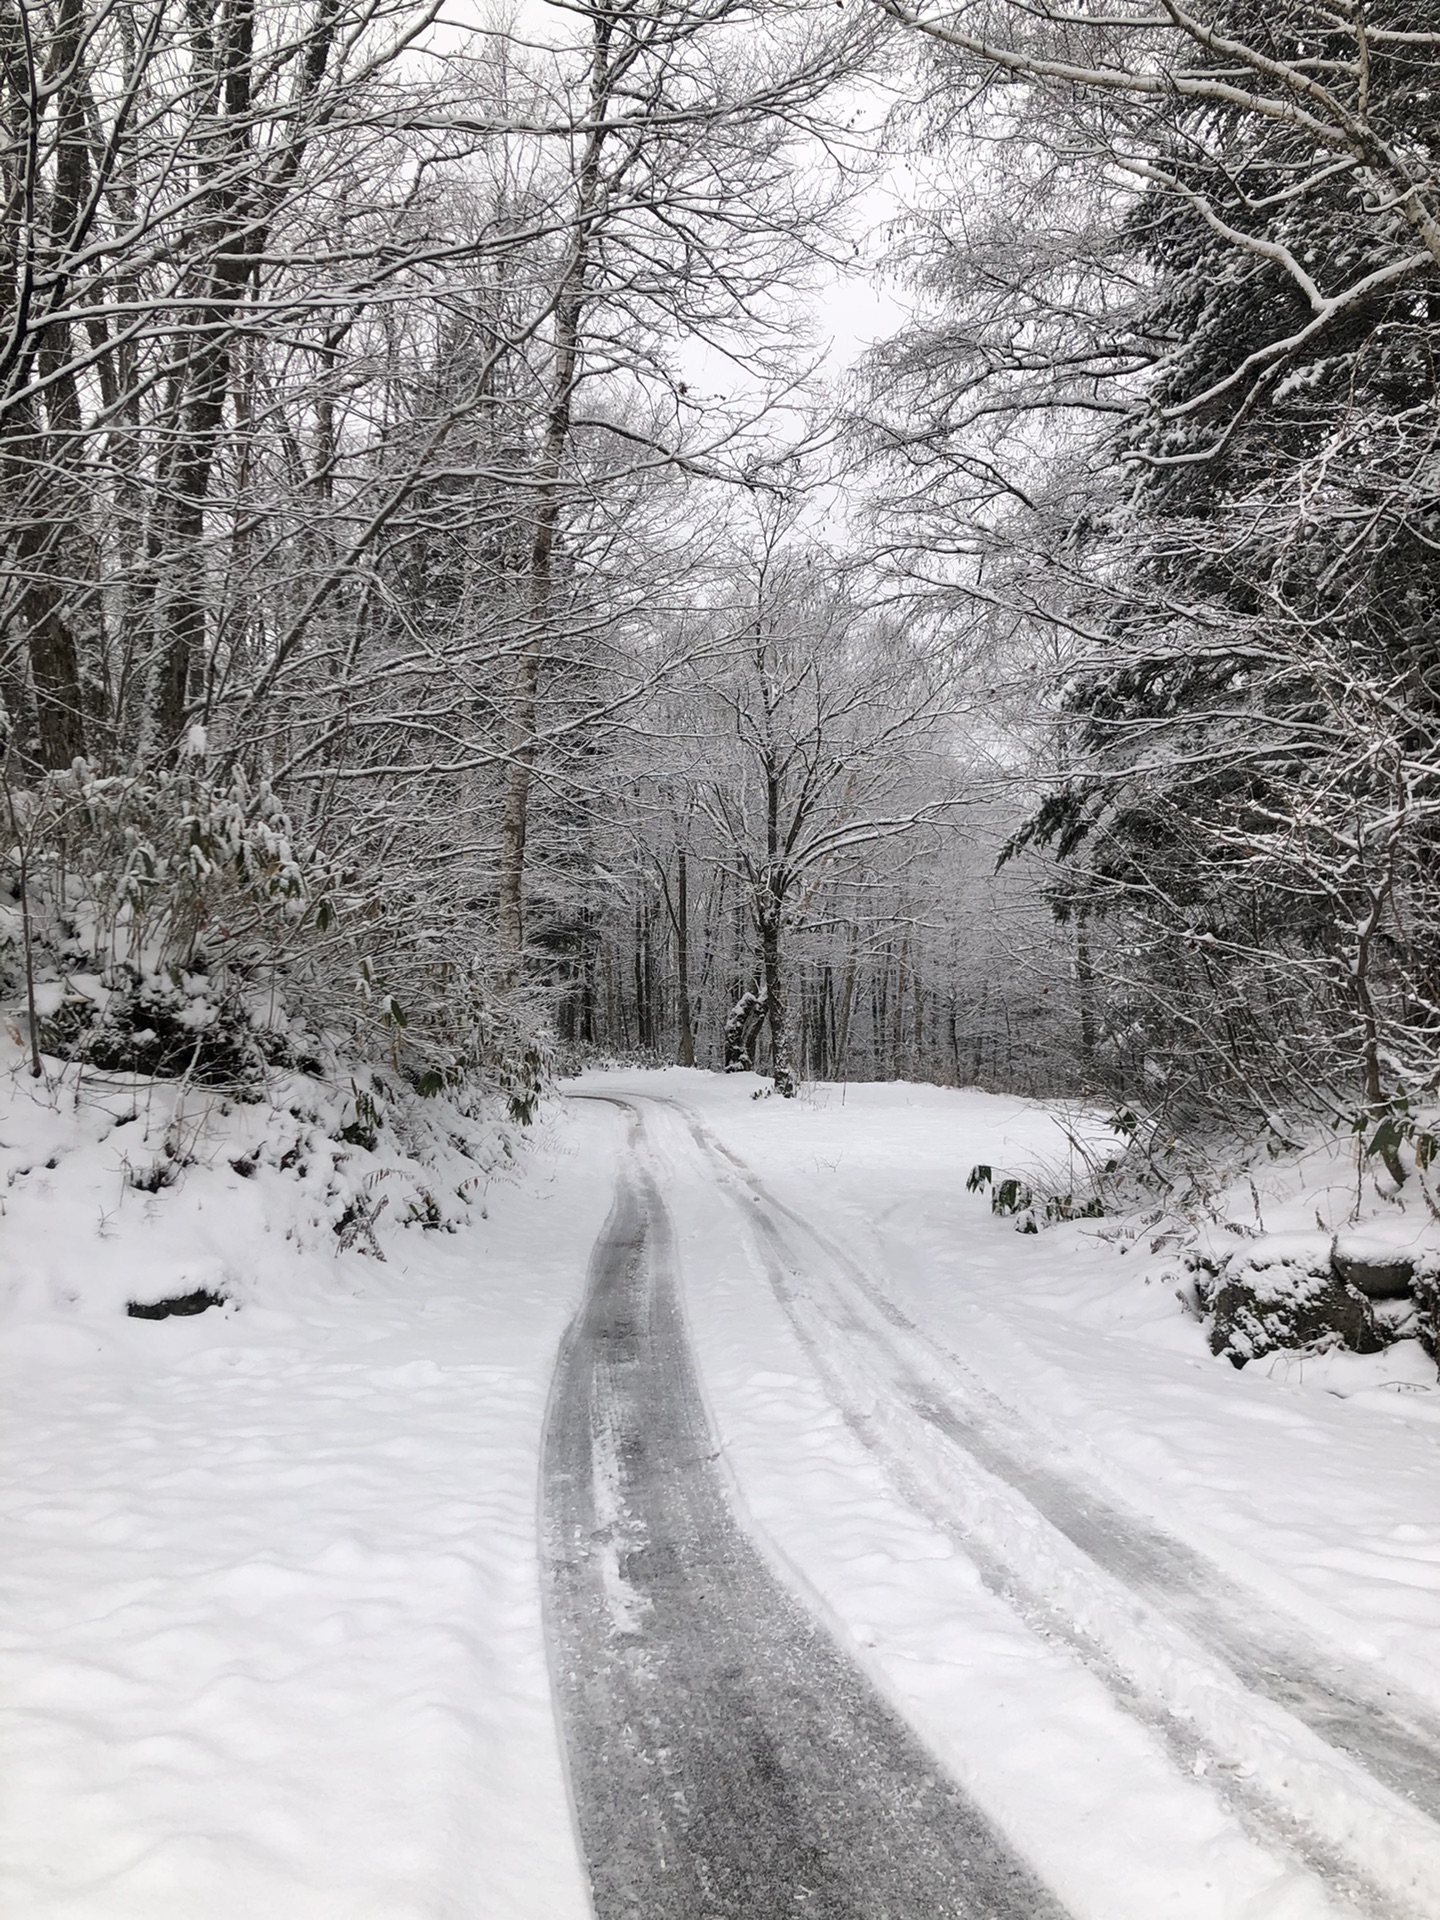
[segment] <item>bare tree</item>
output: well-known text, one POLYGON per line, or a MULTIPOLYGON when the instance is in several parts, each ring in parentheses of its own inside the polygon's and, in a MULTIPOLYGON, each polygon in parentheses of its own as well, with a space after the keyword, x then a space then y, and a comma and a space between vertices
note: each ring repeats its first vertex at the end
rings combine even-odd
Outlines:
POLYGON ((526 567, 527 637, 517 656, 502 829, 498 930, 507 965, 518 978, 523 950, 527 833, 540 735, 539 698, 546 663, 556 644, 555 565, 569 514, 586 511, 599 479, 591 451, 599 434, 629 446, 629 463, 716 473, 735 424, 705 411, 673 364, 673 349, 684 336, 718 339, 758 377, 774 361, 780 378, 793 380, 776 294, 814 256, 836 188, 815 165, 828 100, 873 42, 868 29, 804 14, 779 19, 752 0, 695 0, 643 13, 601 5, 583 6, 585 72, 565 87, 558 110, 571 124, 565 244, 555 264, 545 346, 543 417, 529 480, 533 506, 526 567), (618 419, 614 403, 617 369, 645 401, 618 419))
POLYGON ((955 798, 939 736, 948 696, 948 657, 880 627, 825 576, 825 555, 794 536, 794 510, 779 504, 759 510, 753 544, 733 556, 733 584, 712 612, 711 655, 693 673, 700 750, 688 783, 695 809, 709 825, 717 861, 728 870, 754 930, 758 966, 733 1010, 730 1065, 752 1064, 755 1033, 767 1023, 776 1090, 789 1097, 798 1082, 787 948, 796 917, 826 875, 863 861, 869 852, 944 816, 955 798))

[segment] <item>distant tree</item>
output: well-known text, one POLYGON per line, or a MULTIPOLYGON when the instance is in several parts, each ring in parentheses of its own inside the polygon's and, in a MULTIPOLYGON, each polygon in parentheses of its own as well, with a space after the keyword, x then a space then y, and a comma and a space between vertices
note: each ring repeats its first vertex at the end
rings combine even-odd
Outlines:
POLYGON ((736 587, 718 613, 725 625, 696 674, 706 746, 691 784, 696 806, 709 824, 718 856, 741 891, 756 937, 759 967, 735 1006, 729 1036, 732 1065, 749 1064, 760 1023, 768 1025, 776 1090, 789 1098, 798 1082, 787 951, 797 915, 824 877, 945 814, 954 802, 954 782, 946 778, 939 732, 949 693, 949 659, 877 624, 825 576, 825 556, 793 537, 786 508, 761 509, 755 543, 735 556, 736 587))

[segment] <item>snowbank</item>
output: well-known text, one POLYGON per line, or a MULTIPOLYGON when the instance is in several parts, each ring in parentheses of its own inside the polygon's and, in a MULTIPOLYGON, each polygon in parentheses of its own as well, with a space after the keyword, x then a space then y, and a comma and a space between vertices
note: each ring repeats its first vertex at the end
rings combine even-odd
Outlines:
POLYGON ((544 1659, 536 1571, 535 1466, 553 1356, 610 1199, 616 1124, 604 1110, 586 1109, 532 1143, 521 1181, 458 1156, 476 1186, 455 1233, 395 1225, 407 1201, 376 1214, 378 1194, 415 1195, 437 1172, 339 1140, 281 1108, 174 1111, 172 1090, 89 1082, 80 1104, 16 1078, 0 1081, 0 1184, 4 1197, 0 1547, 3 1590, 0 1907, 27 1920, 360 1920, 476 1913, 476 1888, 505 1920, 578 1920, 588 1909, 573 1845, 544 1659), (124 1305, 197 1288, 224 1294, 227 1304, 192 1317, 128 1318, 124 1305), (355 1197, 370 1195, 370 1233, 352 1233, 355 1197))

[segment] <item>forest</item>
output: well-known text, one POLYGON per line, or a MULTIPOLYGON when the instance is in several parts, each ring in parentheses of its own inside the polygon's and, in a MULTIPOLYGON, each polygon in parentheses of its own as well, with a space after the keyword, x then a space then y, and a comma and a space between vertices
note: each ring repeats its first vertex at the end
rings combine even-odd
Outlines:
POLYGON ((1440 0, 0 0, 0 1779, 0 1915, 61 1920, 1440 1920, 1440 0))
POLYGON ((1440 12, 1391 0, 1126 0, 580 0, 512 9, 424 0, 4 0, 0 256, 0 596, 6 1009, 36 1077, 67 1061, 254 1094, 277 1068, 360 1087, 366 1070, 425 1096, 474 1088, 527 1118, 553 1074, 590 1059, 761 1069, 784 1095, 806 1080, 906 1079, 1094 1099, 1149 1135, 1283 1144, 1316 1123, 1350 1132, 1392 1183, 1430 1165, 1440 1134, 1440 653, 1436 653, 1440 12), (878 286, 895 322, 852 356, 832 352, 835 313, 878 286))

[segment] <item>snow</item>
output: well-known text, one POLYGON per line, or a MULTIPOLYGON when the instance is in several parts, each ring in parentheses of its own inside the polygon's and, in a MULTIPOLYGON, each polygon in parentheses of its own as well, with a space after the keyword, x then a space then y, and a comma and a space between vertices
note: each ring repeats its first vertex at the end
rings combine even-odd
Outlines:
MULTIPOLYGON (((1440 1914, 1440 1832, 1276 1707, 1255 1699, 1215 1660, 1084 1560, 1009 1488, 974 1470, 958 1478, 897 1445, 909 1476, 886 1473, 835 1410, 847 1388, 872 1433, 898 1414, 854 1360, 859 1323, 807 1351, 757 1274, 759 1253, 706 1176, 677 1117, 652 1122, 681 1230, 687 1290, 706 1384, 740 1500, 775 1559, 805 1587, 937 1751, 1081 1917, 1319 1914, 1347 1910, 1334 1862, 1316 1867, 1287 1831, 1294 1820, 1333 1845, 1405 1912, 1440 1914), (1155 1711, 1131 1713, 1055 1637, 1068 1620, 1155 1711), (934 1517, 943 1511, 963 1521, 964 1548, 934 1517), (1042 1595, 1052 1620, 1015 1601, 1042 1595)), ((977 1161, 1019 1171, 1063 1157, 1074 1122, 1029 1103, 920 1087, 820 1088, 793 1104, 765 1098, 759 1081, 670 1074, 606 1082, 681 1103, 775 1195, 880 1281, 884 1292, 1013 1409, 1069 1473, 1158 1522, 1337 1649, 1438 1698, 1440 1535, 1433 1426, 1414 1417, 1415 1402, 1434 1406, 1435 1370, 1411 1343, 1382 1357, 1415 1393, 1385 1391, 1375 1361, 1237 1371, 1212 1356, 1152 1260, 1123 1256, 1097 1221, 1021 1236, 964 1185, 977 1161)), ((823 1249, 791 1260, 805 1321, 823 1249)))
MULTIPOLYGON (((9 1708, 0 1751, 0 1908, 32 1920, 326 1920, 484 1914, 487 1920, 579 1920, 587 1911, 546 1674, 537 1567, 537 1464, 553 1359, 611 1198, 625 1123, 606 1101, 557 1100, 517 1160, 484 1165, 453 1234, 396 1225, 422 1175, 391 1148, 332 1150, 283 1110, 192 1111, 155 1088, 94 1086, 79 1105, 19 1077, 0 1083, 4 1221, 0 1680, 9 1708), (123 1306, 205 1286, 228 1303, 194 1318, 127 1319, 123 1306), (348 1249, 334 1230, 358 1195, 396 1203, 348 1249), (193 1163, 169 1186, 147 1184, 179 1141, 193 1163)), ((1378 1355, 1285 1356, 1232 1369, 1177 1300, 1174 1238, 1089 1219, 1022 1235, 965 1184, 972 1166, 1062 1172, 1108 1138, 1096 1117, 968 1091, 903 1086, 813 1088, 784 1103, 755 1078, 674 1071, 586 1075, 571 1092, 645 1095, 646 1142, 674 1220, 700 1373, 742 1519, 931 1746, 1082 1920, 1313 1920, 1353 1911, 1339 1857, 1411 1914, 1440 1915, 1440 1835, 1107 1575, 983 1464, 960 1473, 911 1403, 966 1380, 1064 1476, 1164 1528, 1343 1659, 1440 1705, 1440 1401, 1434 1366, 1411 1340, 1378 1355), (756 1228, 747 1167, 764 1183, 774 1242, 756 1228), (1296 1839, 1304 1829, 1335 1842, 1329 1863, 1296 1839)), ((1346 1169, 1334 1159, 1260 1188, 1266 1232, 1313 1236, 1338 1225, 1346 1169)), ((1400 1213, 1364 1233, 1367 1248, 1418 1232, 1400 1213)))
POLYGON ((1018 1234, 963 1185, 972 1164, 1055 1161, 1066 1137, 1053 1114, 1036 1103, 907 1085, 812 1089, 807 1104, 750 1099, 751 1087, 702 1077, 681 1094, 774 1191, 840 1238, 941 1341, 964 1357, 1053 1444, 1162 1523, 1350 1648, 1366 1645, 1440 1706, 1440 1615, 1433 1598, 1440 1571, 1440 1437, 1433 1431, 1440 1404, 1435 1366, 1411 1340, 1370 1357, 1343 1352, 1278 1356, 1241 1372, 1209 1355, 1199 1326, 1177 1306, 1164 1253, 1106 1239, 1106 1221, 1062 1224, 1032 1236, 1018 1234))
POLYGON ((505 1920, 577 1920, 589 1910, 574 1846, 544 1658, 536 1557, 535 1468, 551 1367, 611 1195, 615 1134, 602 1115, 582 1113, 534 1144, 522 1181, 491 1180, 481 1216, 453 1235, 389 1230, 384 1263, 308 1233, 311 1192, 291 1174, 237 1176, 220 1153, 171 1192, 148 1196, 123 1185, 123 1161, 156 1152, 168 1113, 113 1129, 104 1110, 46 1103, 21 1081, 0 1126, 8 1161, 33 1167, 7 1194, 0 1565, 3 1591, 0 1908, 28 1920, 361 1920, 476 1913, 476 1888, 505 1920), (126 1319, 119 1302, 215 1281, 240 1303, 193 1318, 126 1319))

